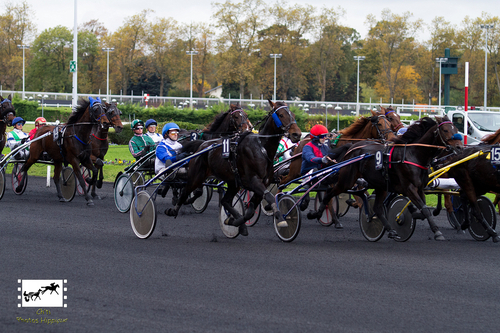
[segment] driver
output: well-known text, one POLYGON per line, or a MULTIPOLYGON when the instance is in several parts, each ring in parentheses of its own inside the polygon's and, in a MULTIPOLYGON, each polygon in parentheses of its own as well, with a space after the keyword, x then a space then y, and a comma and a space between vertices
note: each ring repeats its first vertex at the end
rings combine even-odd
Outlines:
MULTIPOLYGON (((168 123, 164 125, 162 130, 163 140, 159 144, 156 149, 155 172, 157 174, 173 163, 178 161, 184 158, 189 154, 185 153, 181 153, 182 145, 178 141, 178 134, 180 130, 179 126, 175 123, 168 123)), ((178 171, 182 174, 181 169, 186 169, 182 168, 178 171)))
POLYGON ((46 119, 42 117, 37 117, 35 121, 35 128, 32 129, 29 133, 30 140, 32 140, 34 137, 38 129, 39 128, 45 125, 46 125, 46 119))
MULTIPOLYGON (((7 140, 6 145, 12 150, 29 140, 29 135, 22 131, 23 127, 25 123, 24 119, 20 117, 15 117, 12 122, 13 130, 7 134, 7 140)), ((16 154, 16 158, 21 160, 29 158, 29 147, 25 147, 27 148, 22 150, 16 154)))
POLYGON ((145 135, 150 136, 155 143, 155 144, 159 144, 162 140, 162 136, 158 133, 156 133, 157 123, 154 119, 148 119, 145 124, 146 129, 147 131, 145 135))
POLYGON ((148 136, 143 134, 144 123, 140 119, 135 119, 131 125, 132 130, 133 128, 134 135, 129 142, 129 149, 134 158, 137 160, 146 155, 151 151, 155 150, 155 144, 153 140, 148 136))

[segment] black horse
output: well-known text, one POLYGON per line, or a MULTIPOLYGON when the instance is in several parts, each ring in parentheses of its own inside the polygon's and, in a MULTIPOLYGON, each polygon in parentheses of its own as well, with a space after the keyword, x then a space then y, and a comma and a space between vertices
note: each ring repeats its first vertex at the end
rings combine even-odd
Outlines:
POLYGON ((208 125, 199 134, 198 138, 202 140, 208 140, 225 136, 231 135, 238 132, 240 133, 245 132, 251 130, 252 126, 245 111, 237 104, 231 104, 229 110, 216 116, 216 118, 208 125))
POLYGON ((1 95, 0 98, 0 156, 6 143, 6 130, 7 126, 12 126, 12 121, 15 117, 15 111, 11 101, 12 99, 10 94, 5 100, 1 95))
MULTIPOLYGON (((221 203, 231 215, 226 224, 239 227, 242 235, 248 235, 244 222, 252 217, 255 212, 255 207, 259 204, 263 197, 269 202, 273 202, 272 208, 275 218, 286 223, 278 209, 273 196, 267 189, 273 177, 273 160, 281 138, 284 133, 288 133, 292 142, 298 142, 301 136, 301 132, 297 125, 293 114, 284 102, 273 102, 269 100, 271 110, 263 122, 258 134, 247 132, 240 136, 230 157, 225 159, 222 155, 223 149, 219 147, 192 159, 189 164, 188 181, 182 192, 176 207, 166 210, 167 215, 176 216, 182 204, 191 192, 202 185, 205 179, 210 176, 214 176, 220 180, 226 182, 228 187, 221 203), (232 207, 232 201, 240 187, 255 192, 243 217, 239 214, 237 210, 232 207)), ((198 150, 204 149, 214 143, 209 141, 200 145, 198 150)), ((215 142, 221 143, 222 139, 215 142)))
MULTIPOLYGON (((370 188, 375 189, 376 196, 374 206, 374 211, 383 224, 385 229, 389 231, 389 238, 398 238, 397 232, 390 227, 385 215, 383 202, 388 192, 400 193, 408 197, 427 219, 436 240, 445 240, 435 223, 431 212, 425 203, 425 196, 423 191, 428 181, 428 169, 434 156, 447 146, 458 147, 463 145, 459 137, 455 136, 458 131, 446 117, 436 117, 437 122, 428 117, 423 118, 408 128, 407 132, 400 138, 393 140, 394 144, 383 144, 365 141, 354 145, 344 156, 345 160, 364 154, 369 154, 373 156, 341 169, 335 178, 336 182, 332 188, 328 190, 320 206, 316 212, 310 211, 306 216, 311 219, 320 217, 331 198, 347 191, 353 187, 357 179, 363 177, 368 183, 370 188), (377 152, 384 152, 378 154, 379 162, 385 161, 380 169, 376 168, 376 158, 377 152)), ((337 219, 334 213, 332 218, 337 219)))

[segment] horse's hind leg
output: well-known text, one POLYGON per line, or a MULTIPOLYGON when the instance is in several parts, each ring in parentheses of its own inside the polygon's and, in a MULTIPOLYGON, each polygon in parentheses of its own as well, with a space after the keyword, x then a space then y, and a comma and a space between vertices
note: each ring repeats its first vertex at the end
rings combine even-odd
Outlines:
POLYGON ((422 197, 426 197, 424 196, 423 191, 419 191, 413 184, 410 184, 407 190, 406 195, 411 201, 420 211, 425 218, 427 220, 431 230, 434 234, 434 239, 439 241, 445 240, 444 236, 443 236, 435 222, 434 217, 432 213, 431 208, 426 205, 422 197))
POLYGON ((479 206, 477 203, 477 200, 473 201, 475 202, 470 202, 472 207, 472 213, 476 219, 476 220, 480 222, 487 232, 492 238, 495 243, 500 241, 500 238, 495 230, 491 228, 491 227, 487 222, 483 215, 479 206))
POLYGON ((61 190, 59 181, 60 177, 60 174, 62 170, 62 163, 54 163, 54 173, 53 178, 59 200, 61 202, 65 202, 65 200, 63 197, 61 190))

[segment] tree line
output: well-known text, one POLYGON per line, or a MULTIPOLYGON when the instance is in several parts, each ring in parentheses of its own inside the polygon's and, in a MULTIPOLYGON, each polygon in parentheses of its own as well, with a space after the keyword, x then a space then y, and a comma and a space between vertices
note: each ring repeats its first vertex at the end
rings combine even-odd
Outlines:
MULTIPOLYGON (((283 100, 297 99, 315 101, 356 101, 357 63, 353 56, 364 56, 365 60, 360 62, 360 102, 379 101, 381 97, 385 102, 437 104, 439 89, 439 68, 435 59, 444 56, 445 48, 451 48, 451 57, 459 57, 458 75, 451 75, 450 105, 463 105, 464 83, 464 62, 470 62, 469 83, 469 105, 482 105, 484 93, 485 29, 481 29, 480 24, 495 24, 495 28, 488 30, 487 48, 488 56, 488 106, 500 106, 500 81, 498 70, 500 59, 500 19, 485 12, 478 18, 465 17, 459 27, 453 25, 443 17, 435 17, 427 28, 421 19, 416 18, 409 12, 398 14, 384 8, 378 17, 370 14, 365 21, 370 30, 363 40, 355 29, 341 24, 340 20, 345 14, 342 8, 316 8, 310 5, 291 4, 282 0, 268 7, 262 0, 213 2, 211 24, 203 23, 182 24, 171 18, 155 18, 153 10, 145 10, 126 18, 118 29, 112 33, 105 27, 105 23, 93 19, 78 26, 78 92, 92 94, 105 93, 107 77, 107 52, 102 48, 114 48, 109 54, 110 94, 129 94, 144 91, 153 96, 189 96, 191 59, 185 51, 198 51, 193 57, 193 96, 208 97, 205 92, 219 85, 223 85, 223 97, 242 98, 272 98, 274 86, 274 60, 269 54, 282 54, 276 61, 277 98, 283 100), (416 37, 425 29, 430 30, 430 39, 421 42, 416 37)), ((72 92, 72 75, 69 71, 69 63, 73 58, 73 32, 66 27, 56 26, 38 33, 32 19, 34 13, 26 0, 16 4, 8 3, 0 17, 0 83, 4 89, 22 90, 22 71, 23 51, 17 45, 30 45, 25 51, 25 91, 72 92)))

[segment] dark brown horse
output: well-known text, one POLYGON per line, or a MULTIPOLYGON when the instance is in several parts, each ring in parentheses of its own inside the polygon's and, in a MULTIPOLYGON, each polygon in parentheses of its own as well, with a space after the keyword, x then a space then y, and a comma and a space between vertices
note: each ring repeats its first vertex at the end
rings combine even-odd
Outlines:
POLYGON ((214 138, 218 138, 225 136, 231 135, 238 132, 241 133, 251 130, 252 126, 245 111, 237 104, 231 104, 229 110, 216 116, 216 118, 208 125, 199 134, 198 138, 202 140, 209 140, 214 138))
MULTIPOLYGON (((408 128, 407 132, 400 138, 394 140, 394 144, 390 145, 366 141, 355 144, 344 156, 344 160, 365 154, 373 156, 344 168, 339 171, 334 184, 332 188, 328 190, 317 212, 309 211, 307 218, 317 218, 321 216, 328 202, 335 196, 345 192, 352 188, 358 178, 364 178, 368 183, 370 188, 375 189, 376 196, 373 210, 389 233, 389 238, 398 238, 397 232, 390 227, 385 215, 383 202, 388 192, 400 193, 408 197, 427 219, 436 240, 445 240, 435 223, 432 214, 425 203, 424 189, 428 181, 428 168, 433 158, 445 147, 450 146, 454 147, 463 146, 462 142, 454 136, 458 131, 446 117, 436 117, 437 122, 427 116, 408 128), (377 171, 375 154, 379 151, 389 155, 384 166, 377 171)), ((334 213, 332 218, 337 219, 334 213)))
MULTIPOLYGON (((363 139, 384 139, 389 140, 396 137, 391 129, 392 125, 386 116, 375 111, 371 111, 372 115, 371 117, 361 117, 348 127, 340 131, 340 134, 336 145, 339 146, 349 143, 357 142, 363 139)), ((288 175, 282 178, 280 182, 280 185, 288 183, 288 182, 301 176, 300 171, 301 169, 302 159, 298 158, 291 162, 288 175)), ((296 155, 302 153, 303 147, 310 142, 310 138, 302 140, 292 154, 296 155)))
MULTIPOLYGON (((104 108, 101 103, 95 102, 91 108, 89 100, 80 99, 75 110, 60 133, 62 141, 55 141, 53 137, 49 136, 35 142, 30 145, 30 156, 27 162, 23 166, 20 173, 27 171, 40 157, 45 150, 54 162, 54 175, 53 177, 59 199, 62 203, 65 201, 62 195, 59 180, 63 163, 67 163, 71 164, 76 177, 85 193, 85 197, 88 205, 93 205, 92 197, 87 192, 84 179, 83 179, 79 165, 81 164, 94 173, 98 171, 97 170, 90 159, 92 148, 90 144, 90 137, 93 127, 98 126, 103 126, 110 121, 106 117, 104 108)), ((55 126, 45 126, 36 131, 35 138, 40 136, 47 132, 54 132, 55 126)), ((20 183, 18 189, 23 189, 25 178, 20 183)))
POLYGON ((11 94, 5 99, 0 95, 0 156, 6 143, 6 130, 7 126, 12 126, 12 121, 15 117, 15 111, 11 100, 11 94))
MULTIPOLYGON (((450 168, 447 173, 447 177, 454 178, 460 188, 461 197, 463 201, 472 206, 472 212, 477 220, 481 223, 487 232, 493 239, 494 242, 499 242, 500 238, 494 229, 489 226, 482 214, 478 204, 478 197, 489 192, 500 193, 500 177, 499 170, 493 166, 486 153, 477 157, 464 162, 450 168)), ((468 146, 460 153, 451 157, 444 162, 444 166, 460 160, 479 151, 488 152, 492 149, 490 145, 481 144, 476 146, 468 146)), ((464 214, 465 218, 465 222, 461 226, 462 230, 469 228, 469 214, 464 214)))
POLYGON ((390 122, 391 124, 391 128, 394 133, 396 133, 399 129, 404 127, 404 125, 400 120, 400 115, 396 113, 392 107, 391 105, 387 108, 380 106, 381 110, 380 112, 385 115, 390 122))
MULTIPOLYGON (((171 216, 177 216, 179 209, 190 193, 201 186, 208 176, 214 176, 227 184, 227 191, 220 202, 231 215, 226 224, 239 227, 241 235, 247 235, 247 230, 244 222, 251 218, 255 212, 255 208, 261 201, 263 197, 269 202, 273 203, 272 207, 275 218, 279 221, 284 220, 275 203, 274 196, 266 189, 273 178, 273 160, 281 138, 287 132, 292 142, 298 142, 301 136, 301 132, 297 125, 293 114, 284 102, 273 102, 269 100, 271 110, 262 123, 258 134, 247 132, 241 135, 233 153, 229 158, 222 158, 222 146, 194 158, 189 162, 188 182, 183 189, 177 205, 165 212, 171 216), (242 217, 232 205, 232 200, 241 187, 255 193, 242 217)), ((214 142, 205 142, 199 146, 198 151, 209 146, 214 142)), ((215 142, 221 143, 222 139, 215 142)))
POLYGON ((109 127, 115 128, 116 133, 120 133, 123 129, 123 125, 121 119, 121 112, 115 103, 110 104, 108 103, 104 103, 104 107, 106 111, 106 117, 110 123, 105 123, 101 126, 93 126, 90 138, 90 142, 92 149, 91 160, 98 171, 92 176, 91 194, 93 198, 102 199, 96 193, 96 187, 101 189, 103 180, 103 160, 109 148, 108 137, 109 127))

